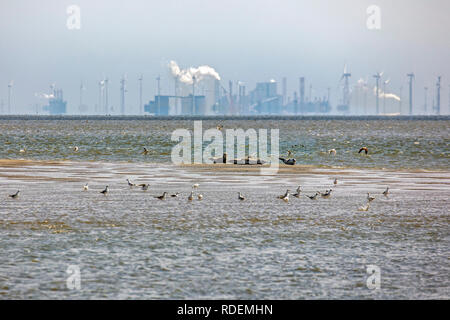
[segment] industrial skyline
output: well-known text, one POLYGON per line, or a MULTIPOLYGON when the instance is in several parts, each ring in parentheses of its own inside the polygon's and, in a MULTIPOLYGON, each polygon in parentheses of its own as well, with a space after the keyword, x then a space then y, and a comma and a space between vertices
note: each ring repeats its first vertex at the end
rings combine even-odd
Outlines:
MULTIPOLYGON (((401 93, 388 92, 387 86, 392 81, 384 76, 384 72, 375 72, 372 83, 362 78, 355 82, 350 83, 351 74, 345 64, 339 83, 332 99, 331 88, 327 87, 326 93, 314 89, 313 84, 309 83, 309 93, 305 97, 306 76, 298 77, 298 90, 287 92, 288 77, 282 77, 280 87, 275 79, 257 82, 254 89, 250 88, 242 81, 228 81, 228 91, 223 85, 217 72, 214 68, 205 65, 195 68, 181 69, 174 60, 168 64, 174 87, 161 87, 161 76, 153 77, 156 82, 145 83, 143 74, 136 76, 136 85, 139 89, 137 98, 128 94, 128 80, 126 74, 120 77, 120 93, 117 98, 109 100, 108 84, 110 80, 107 76, 98 82, 98 101, 88 101, 83 98, 85 91, 90 90, 82 80, 79 89, 79 103, 63 100, 63 88, 56 89, 56 83, 50 84, 50 92, 37 95, 41 101, 31 106, 28 114, 143 115, 253 115, 275 114, 286 115, 308 114, 365 115, 399 114, 408 115, 431 115, 442 114, 441 76, 437 76, 435 86, 430 87, 431 97, 428 97, 429 88, 425 85, 424 102, 414 101, 415 73, 406 74, 408 85, 408 95, 403 98, 401 93), (143 94, 151 91, 156 90, 152 98, 143 94), (402 108, 402 104, 408 108, 402 108), (431 98, 432 102, 427 101, 431 98)), ((13 95, 12 91, 14 82, 10 81, 8 85, 7 107, 5 109, 2 97, 1 102, 0 114, 23 114, 14 112, 13 95)))
MULTIPOLYGON (((420 0, 353 0, 331 1, 274 0, 218 1, 190 0, 183 1, 169 0, 162 2, 105 0, 91 1, 84 0, 68 1, 43 0, 38 2, 17 0, 1 2, 0 7, 0 106, 5 114, 11 106, 19 114, 36 113, 37 107, 49 104, 43 97, 49 94, 49 84, 54 83, 63 90, 68 114, 87 113, 121 113, 121 77, 126 75, 125 109, 128 114, 141 114, 145 104, 159 94, 154 79, 160 74, 160 95, 174 94, 176 84, 167 66, 171 59, 186 67, 207 65, 213 67, 220 75, 221 86, 229 92, 231 80, 232 96, 247 96, 258 83, 275 79, 284 104, 294 100, 327 98, 336 112, 344 112, 346 104, 363 104, 369 113, 373 96, 363 92, 374 87, 374 74, 385 72, 379 83, 379 91, 385 90, 402 98, 397 106, 409 110, 409 84, 406 74, 413 73, 413 108, 418 111, 426 105, 429 113, 435 112, 439 103, 441 114, 449 114, 450 46, 446 32, 450 26, 448 18, 450 2, 445 0, 426 1, 420 0), (373 4, 380 8, 380 28, 371 29, 366 25, 370 16, 366 10, 373 4), (80 10, 80 28, 68 28, 67 23, 70 16, 66 8, 75 4, 80 10), (436 90, 438 76, 442 76, 439 100, 436 90), (302 94, 298 77, 307 79, 302 94), (139 78, 142 74, 142 91, 139 78), (423 87, 429 87, 426 95, 423 87)), ((378 104, 380 114, 390 109, 390 98, 379 93, 378 104)), ((232 102, 232 111, 237 112, 238 100, 232 102)))

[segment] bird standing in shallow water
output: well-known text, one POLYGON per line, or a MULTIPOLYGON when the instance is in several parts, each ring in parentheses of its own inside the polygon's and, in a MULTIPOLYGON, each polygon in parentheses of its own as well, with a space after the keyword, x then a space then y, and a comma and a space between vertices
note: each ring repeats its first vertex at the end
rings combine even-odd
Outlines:
POLYGON ((109 192, 109 186, 106 186, 104 190, 99 193, 101 193, 105 195, 109 192))
POLYGON ((144 191, 148 190, 149 186, 149 184, 139 184, 141 185, 137 185, 141 187, 143 191, 144 191))
POLYGON ((358 211, 368 211, 370 206, 370 205, 368 202, 366 206, 362 206, 358 208, 358 211))
POLYGON ((162 192, 164 193, 160 196, 159 196, 154 197, 160 200, 165 200, 167 192, 162 192))
POLYGON ((301 186, 298 186, 297 190, 296 188, 296 193, 292 195, 295 197, 299 198, 301 193, 301 186))
POLYGON ((242 196, 241 192, 238 192, 238 199, 242 201, 246 199, 244 198, 246 197, 242 196))
POLYGON ((333 185, 337 185, 338 181, 337 178, 335 178, 333 183, 335 184, 333 185))
POLYGON ((21 190, 16 190, 18 191, 14 194, 8 196, 12 198, 15 199, 13 198, 18 198, 20 191, 21 190))
POLYGON ((305 195, 307 197, 312 200, 317 200, 317 196, 319 195, 319 192, 316 192, 315 195, 311 196, 305 195))
POLYGON ((188 198, 188 201, 192 201, 193 199, 193 191, 191 191, 191 193, 188 198))
POLYGON ((336 150, 335 149, 332 149, 328 150, 329 155, 336 155, 336 150))
POLYGON ((147 155, 149 152, 149 151, 146 147, 142 148, 144 149, 142 153, 143 155, 147 155))
POLYGON ((133 183, 128 179, 126 179, 127 182, 129 187, 131 188, 137 185, 133 183))
POLYGON ((84 192, 85 191, 88 191, 89 187, 87 182, 83 187, 84 192))
POLYGON ((197 198, 199 199, 197 200, 202 200, 203 199, 203 195, 202 194, 198 194, 197 198))
POLYGON ((331 194, 332 190, 331 188, 330 190, 326 190, 326 191, 325 193, 321 193, 321 197, 325 198, 329 198, 331 194))
POLYGON ((199 187, 199 185, 200 184, 196 183, 192 185, 192 188, 195 189, 199 187))
POLYGON ((383 193, 384 196, 387 197, 389 193, 389 187, 387 187, 385 191, 383 193))
POLYGON ((370 196, 370 193, 367 193, 367 199, 370 203, 371 202, 376 199, 374 198, 376 197, 370 196))

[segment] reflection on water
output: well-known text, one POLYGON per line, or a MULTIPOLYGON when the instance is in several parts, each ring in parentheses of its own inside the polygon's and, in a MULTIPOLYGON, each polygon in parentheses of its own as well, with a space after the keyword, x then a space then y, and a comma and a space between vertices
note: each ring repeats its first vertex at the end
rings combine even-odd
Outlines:
MULTIPOLYGON (((203 130, 214 128, 220 123, 225 129, 272 128, 280 130, 280 153, 286 154, 288 149, 294 152, 298 164, 362 168, 423 169, 444 170, 448 169, 450 146, 450 120, 431 121, 419 120, 370 120, 301 120, 217 120, 203 120, 203 130), (361 146, 366 146, 370 149, 369 156, 358 156, 357 152, 361 146), (333 156, 328 155, 326 151, 334 148, 338 152, 333 156)), ((193 121, 183 120, 147 121, 142 120, 128 121, 103 121, 83 120, 63 121, 59 120, 49 121, 0 120, 0 159, 69 160, 92 161, 112 161, 170 163, 171 148, 175 143, 170 140, 173 131, 178 128, 193 129, 193 121), (148 155, 141 155, 144 146, 150 150, 148 155), (78 153, 73 150, 73 146, 78 146, 78 153)))
MULTIPOLYGON (((133 159, 134 163, 96 162, 31 163, 0 164, 0 299, 27 298, 33 299, 92 298, 141 299, 228 298, 239 299, 396 298, 449 299, 449 195, 450 175, 448 171, 424 172, 366 170, 306 169, 281 173, 275 176, 259 176, 257 172, 242 168, 220 171, 202 167, 176 167, 168 165, 144 164, 133 159), (304 197, 286 203, 276 198, 288 188, 294 191, 298 184, 302 184, 305 195, 333 187, 332 198, 312 201, 304 197), (366 267, 369 263, 381 268, 381 289, 373 292, 366 287, 366 267), (69 291, 66 286, 68 265, 79 265, 81 273, 81 290, 69 291), (199 183, 204 199, 190 203, 186 200, 193 183, 199 183), (367 191, 376 197, 368 212, 358 212, 357 208, 364 204, 367 191), (131 178, 134 183, 150 183, 149 191, 128 188, 125 178, 131 178), (181 192, 180 197, 161 201, 153 197, 164 192, 181 192), (22 191, 19 199, 11 199, 6 196, 18 189, 22 191), (387 198, 380 194, 389 185, 392 194, 387 198), (110 192, 106 197, 99 193, 108 183, 110 192), (238 190, 246 196, 246 202, 237 201, 238 190), (89 191, 83 192, 85 182, 89 182, 89 191), (331 184, 336 176, 338 185, 331 184)), ((109 137, 108 124, 93 124, 97 133, 84 132, 93 142, 104 127, 103 137, 109 137)), ((45 128, 55 136, 55 146, 62 146, 63 136, 56 135, 58 128, 45 128)), ((76 140, 82 150, 88 147, 76 140)), ((162 141, 169 130, 161 134, 162 141)))

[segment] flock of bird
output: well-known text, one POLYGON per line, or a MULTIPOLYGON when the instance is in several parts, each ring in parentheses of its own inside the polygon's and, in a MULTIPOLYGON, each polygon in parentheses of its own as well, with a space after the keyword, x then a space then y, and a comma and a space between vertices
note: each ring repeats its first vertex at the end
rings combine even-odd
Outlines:
MULTIPOLYGON (((302 190, 301 186, 298 186, 295 192, 291 194, 290 189, 287 189, 285 193, 277 197, 277 198, 289 203, 290 195, 297 198, 300 198, 302 194, 302 190)), ((316 200, 320 197, 325 199, 330 198, 333 191, 334 190, 330 188, 323 192, 317 191, 312 195, 308 195, 303 195, 311 200, 316 200)), ((199 200, 203 200, 203 194, 199 193, 194 195, 194 190, 199 188, 199 183, 192 184, 192 190, 189 195, 187 199, 189 201, 193 201, 196 197, 198 201, 199 200)), ((128 179, 126 179, 128 186, 131 188, 139 187, 141 190, 146 191, 149 189, 150 185, 145 183, 139 184, 134 183, 128 179)), ((366 197, 367 201, 366 205, 364 205, 358 208, 358 211, 368 211, 370 207, 370 203, 376 198, 368 192, 366 197)), ((165 190, 162 195, 153 197, 160 200, 164 200, 168 197, 175 198, 179 197, 180 193, 178 192, 169 195, 165 190)), ((109 192, 109 187, 108 185, 99 193, 106 196, 109 192)), ((238 192, 238 200, 243 202, 247 198, 240 192, 238 192)), ((20 190, 17 190, 17 192, 8 196, 14 199, 19 197, 20 190)), ((387 198, 389 194, 389 188, 388 186, 382 194, 387 198)), ((83 191, 89 191, 89 185, 87 182, 83 187, 83 191)), ((339 184, 337 178, 335 178, 333 184, 335 185, 339 184)))

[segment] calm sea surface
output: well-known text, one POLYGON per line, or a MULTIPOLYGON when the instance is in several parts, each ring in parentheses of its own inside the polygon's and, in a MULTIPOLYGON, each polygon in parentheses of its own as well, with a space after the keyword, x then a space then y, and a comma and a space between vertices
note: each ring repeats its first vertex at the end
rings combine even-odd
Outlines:
POLYGON ((253 299, 450 299, 450 216, 449 212, 450 186, 450 121, 413 120, 325 120, 255 120, 203 120, 203 130, 221 125, 226 128, 280 129, 280 153, 293 151, 300 166, 282 167, 277 175, 263 176, 255 166, 173 166, 170 161, 172 131, 179 128, 193 130, 193 120, 135 121, 50 121, 0 120, 0 267, 0 299, 253 299), (286 203, 276 197, 289 189, 293 191, 301 184, 304 195, 333 188, 332 197, 313 201, 302 195, 286 203), (380 290, 369 290, 367 284, 366 265, 377 265, 381 271, 380 290), (80 268, 81 289, 72 291, 67 286, 67 269, 71 264, 80 268), (126 178, 138 183, 150 183, 149 191, 127 187, 126 178), (193 194, 203 194, 203 200, 187 201, 194 182, 200 185, 193 194), (181 196, 160 201, 154 197, 165 191, 172 193, 179 192, 181 196), (366 203, 367 191, 376 198, 365 213, 357 209, 366 203), (369 147, 369 156, 357 155, 360 146, 369 147), (108 184, 111 192, 105 196, 99 193, 108 184), (239 190, 247 199, 242 202, 236 198, 239 190), (388 185, 391 192, 387 198, 381 194, 388 185), (335 148, 336 156, 327 155, 326 151, 335 148), (19 189, 19 199, 8 198, 19 189), (141 154, 143 147, 149 148, 149 155, 141 154), (90 190, 82 191, 87 182, 90 190))

